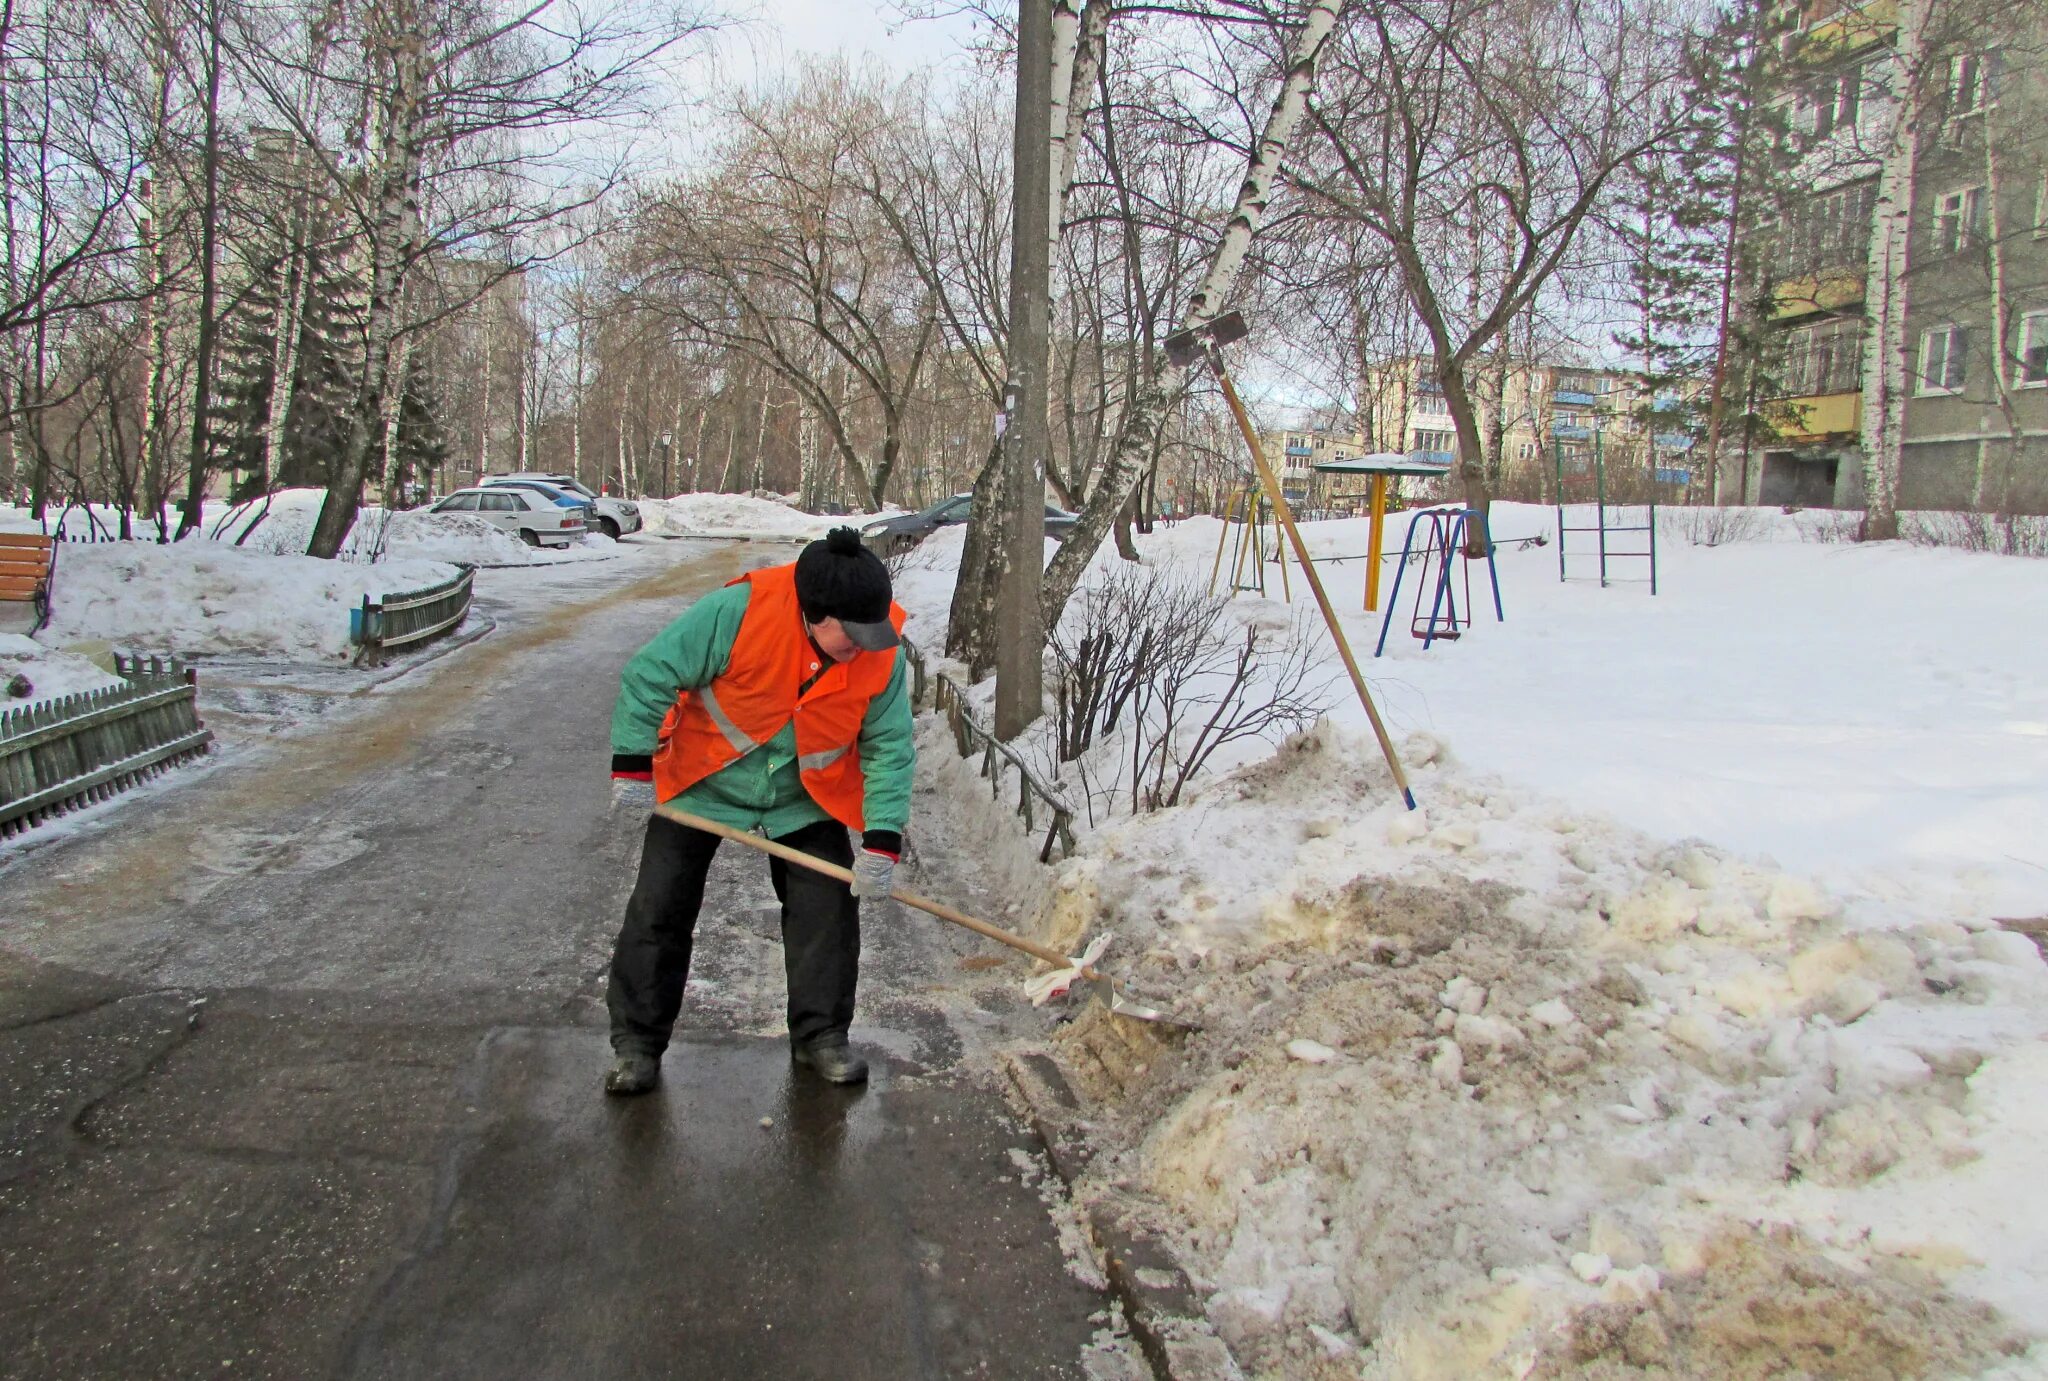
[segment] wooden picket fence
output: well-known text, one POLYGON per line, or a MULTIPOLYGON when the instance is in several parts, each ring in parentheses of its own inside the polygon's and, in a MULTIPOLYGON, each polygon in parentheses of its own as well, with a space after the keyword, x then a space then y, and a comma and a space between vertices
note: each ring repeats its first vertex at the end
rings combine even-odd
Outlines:
POLYGON ((75 694, 0 713, 0 838, 10 837, 50 819, 106 799, 190 757, 205 753, 213 737, 198 719, 196 673, 178 662, 117 656, 116 668, 129 685, 75 694))

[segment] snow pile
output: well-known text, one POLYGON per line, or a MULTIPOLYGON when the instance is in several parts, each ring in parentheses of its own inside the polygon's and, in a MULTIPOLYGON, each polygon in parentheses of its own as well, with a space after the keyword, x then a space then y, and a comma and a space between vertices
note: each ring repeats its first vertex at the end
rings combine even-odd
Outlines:
POLYGON ((123 680, 80 651, 48 647, 25 636, 0 633, 0 711, 81 692, 121 685, 123 680), (19 683, 28 688, 18 696, 12 688, 19 683))
MULTIPOLYGON (((435 514, 426 510, 388 511, 375 505, 362 508, 342 550, 342 561, 364 561, 372 551, 379 561, 399 559, 458 562, 482 566, 544 565, 614 556, 617 545, 607 538, 588 535, 564 548, 537 548, 473 514, 435 514)), ((324 498, 324 490, 290 489, 249 504, 209 511, 204 532, 215 541, 240 544, 241 548, 291 556, 305 553, 324 498)))
POLYGON ((1177 1003, 1206 1028, 1178 1045, 1093 1013, 1061 1033, 1062 1059, 1100 1106, 1095 1187, 1132 1183, 1163 1202, 1220 1332, 1253 1371, 1312 1376, 1337 1353, 1352 1376, 1461 1377, 1591 1374, 1620 1363, 1700 1376, 1791 1357, 1832 1358, 1830 1374, 1973 1374, 1999 1357, 2015 1330, 2048 1335, 2048 1191, 2030 1164, 2048 1121, 2048 968, 2033 940, 1976 918, 1888 927, 1882 906, 1833 898, 1803 879, 1698 842, 1672 845, 1459 768, 1421 735, 1403 745, 1425 813, 1402 809, 1372 741, 1325 727, 1207 787, 1190 806, 1108 828, 1061 870, 1042 928, 1061 947, 1110 929, 1134 988, 1177 1003))
POLYGON ((700 537, 785 537, 810 539, 820 537, 833 527, 868 521, 868 515, 837 517, 810 514, 772 496, 705 492, 680 494, 668 499, 638 500, 648 530, 700 537))
MULTIPOLYGON (((354 562, 390 559, 430 560, 488 566, 547 565, 615 556, 616 543, 592 533, 564 548, 536 548, 473 514, 434 514, 424 509, 392 512, 375 505, 365 505, 345 541, 340 560, 354 562)), ((209 500, 202 508, 201 538, 252 551, 294 556, 305 553, 326 491, 299 487, 237 505, 209 500)), ((63 516, 65 531, 78 541, 118 533, 119 511, 97 504, 90 509, 51 510, 50 523, 63 516)), ((27 509, 0 505, 0 531, 41 531, 27 509)), ((159 532, 153 515, 137 514, 130 520, 135 539, 154 542, 159 532)), ((174 533, 178 515, 173 511, 166 516, 174 533)))
MULTIPOLYGON (((1425 809, 1407 812, 1346 681, 1322 726, 1196 787, 1181 808, 1107 822, 1055 871, 1034 920, 1038 935, 1066 951, 1113 930, 1109 969, 1204 1027, 1183 1041, 1088 1010, 1056 1037, 1101 1147, 1083 1190, 1151 1198, 1249 1375, 1319 1377, 1718 1375, 2048 1375, 2048 1293, 2048 1194, 2034 1165, 2048 1120, 2048 974, 2038 941, 2048 890, 2048 648, 2010 635, 2039 617, 2040 564, 1954 552, 1816 543, 1797 520, 1760 512, 1747 531, 1694 545, 1666 514, 1658 596, 1639 583, 1601 589, 1574 533, 1570 584, 1559 584, 1552 510, 1498 505, 1495 532, 1551 544, 1499 553, 1506 624, 1486 612, 1464 638, 1425 651, 1407 632, 1416 568, 1408 569, 1384 659, 1370 660, 1381 619, 1362 613, 1364 522, 1310 524, 1306 534, 1425 809)), ((898 568, 897 589, 927 650, 942 639, 960 537, 942 531, 898 568)), ((1139 540, 1148 562, 1209 574, 1222 525, 1197 519, 1139 540)), ((1230 615, 1249 627, 1284 623, 1278 567, 1267 568, 1268 599, 1240 595, 1230 615)))
POLYGON ((146 653, 173 653, 182 657, 229 655, 297 660, 347 659, 353 651, 348 641, 349 610, 360 606, 363 598, 429 587, 454 577, 457 567, 436 561, 396 559, 370 565, 270 554, 218 543, 189 542, 169 545, 141 542, 66 545, 60 556, 51 623, 37 637, 52 647, 94 638, 146 653))

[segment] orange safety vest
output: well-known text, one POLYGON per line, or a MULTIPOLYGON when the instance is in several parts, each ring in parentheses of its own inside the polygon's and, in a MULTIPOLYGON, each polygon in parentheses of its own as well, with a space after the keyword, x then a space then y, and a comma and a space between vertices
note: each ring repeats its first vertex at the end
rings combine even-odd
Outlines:
MULTIPOLYGON (((724 671, 706 687, 682 691, 664 719, 652 764, 657 798, 666 801, 772 739, 794 718, 800 776, 809 796, 831 816, 856 831, 863 829, 864 779, 860 768, 858 738, 869 703, 890 683, 896 651, 860 651, 847 663, 826 663, 803 628, 793 563, 740 576, 751 585, 749 600, 724 671), (799 687, 814 674, 819 679, 798 699, 799 687)), ((900 635, 907 613, 892 602, 889 619, 900 635)))

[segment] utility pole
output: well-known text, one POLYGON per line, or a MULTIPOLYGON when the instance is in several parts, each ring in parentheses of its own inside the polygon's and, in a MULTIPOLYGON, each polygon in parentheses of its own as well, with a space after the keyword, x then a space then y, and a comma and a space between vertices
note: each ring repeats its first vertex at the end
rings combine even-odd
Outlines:
POLYGON ((1050 145, 1052 0, 1019 0, 1016 104, 1013 137, 1014 188, 1008 348, 997 605, 995 732, 1003 740, 1016 736, 1042 714, 1042 659, 1045 640, 1040 608, 1044 555, 1044 463, 1049 442, 1048 418, 1050 247, 1047 232, 1051 193, 1050 145))

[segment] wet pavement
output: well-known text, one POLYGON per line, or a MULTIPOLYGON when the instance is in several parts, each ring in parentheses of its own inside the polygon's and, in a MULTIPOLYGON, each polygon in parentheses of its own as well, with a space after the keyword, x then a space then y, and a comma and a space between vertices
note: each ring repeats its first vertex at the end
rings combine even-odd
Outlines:
POLYGON ((0 1376, 1075 1377, 1106 1302, 1066 1268, 1052 1215, 1029 1180, 1031 1143, 989 1086, 961 1063, 960 1014, 942 1008, 962 945, 940 929, 885 912, 870 918, 858 1041, 877 1058, 873 1085, 846 1091, 790 1068, 779 1031, 781 973, 765 867, 729 848, 715 865, 685 1017, 660 1092, 637 1101, 603 1099, 602 969, 630 879, 638 832, 605 816, 604 743, 619 664, 694 595, 785 550, 651 548, 609 568, 494 581, 491 635, 360 697, 323 681, 314 722, 268 742, 250 732, 211 769, 99 812, 54 842, 0 857, 0 1376))

